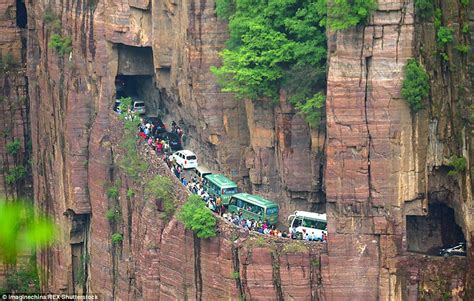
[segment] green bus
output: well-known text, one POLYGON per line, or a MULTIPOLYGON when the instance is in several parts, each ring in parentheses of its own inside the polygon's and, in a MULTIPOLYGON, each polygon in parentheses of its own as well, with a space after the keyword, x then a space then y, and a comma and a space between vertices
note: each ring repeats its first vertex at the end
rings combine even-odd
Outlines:
POLYGON ((253 195, 246 193, 238 193, 231 196, 228 208, 229 212, 234 213, 238 213, 241 209, 243 218, 247 219, 251 219, 263 221, 266 219, 271 225, 276 225, 278 221, 278 215, 279 209, 277 204, 262 197, 257 195, 253 195))
POLYGON ((205 181, 204 184, 204 188, 209 195, 216 197, 221 197, 222 203, 224 205, 228 205, 229 203, 230 196, 237 193, 237 184, 232 181, 223 175, 219 174, 209 174, 204 177, 205 181))

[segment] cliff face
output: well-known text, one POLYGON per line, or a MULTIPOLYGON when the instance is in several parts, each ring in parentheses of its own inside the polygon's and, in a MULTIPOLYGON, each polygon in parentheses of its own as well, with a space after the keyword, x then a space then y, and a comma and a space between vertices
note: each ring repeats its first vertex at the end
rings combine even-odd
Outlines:
MULTIPOLYGON (((329 227, 329 268, 334 275, 331 280, 350 288, 351 296, 369 296, 374 299, 389 299, 400 294, 398 274, 400 266, 395 263, 406 250, 427 252, 430 248, 463 240, 472 241, 472 187, 471 168, 454 177, 447 176, 449 157, 461 154, 470 162, 472 158, 469 133, 472 128, 468 120, 460 117, 461 112, 469 111, 469 101, 463 100, 470 95, 466 56, 452 51, 452 46, 448 46, 450 58, 448 63, 433 55, 439 48, 433 23, 414 19, 413 3, 405 1, 378 1, 378 11, 371 17, 370 25, 345 32, 334 34, 329 43, 330 57, 328 83, 327 120, 327 164, 325 176, 328 214, 330 218, 329 227), (400 95, 404 66, 408 58, 420 56, 430 75, 431 95, 425 109, 415 116, 400 95), (363 273, 363 285, 348 280, 358 278, 363 273), (427 227, 437 231, 436 235, 425 231, 427 227), (453 84, 462 88, 455 94, 453 84), (457 81, 451 83, 452 71, 457 81), (347 266, 348 259, 356 264, 347 266), (462 227, 463 234, 455 225, 462 227)), ((453 27, 456 43, 460 40, 468 43, 467 36, 458 30, 466 21, 467 10, 456 1, 443 1, 441 8, 443 12, 442 23, 453 27)), ((335 299, 347 298, 347 290, 336 289, 327 292, 335 299)))
POLYGON ((25 24, 16 22, 20 13, 13 0, 0 2, 0 23, 2 38, 0 42, 0 131, 0 195, 8 198, 31 195, 31 178, 28 174, 30 169, 28 161, 31 149, 29 122, 28 93, 28 84, 25 72, 26 54, 26 33, 25 24), (22 168, 26 170, 17 177, 13 176, 22 168), (17 151, 14 146, 18 142, 17 151))
MULTIPOLYGON (((286 102, 284 92, 278 105, 240 101, 220 91, 209 71, 209 66, 219 64, 218 53, 227 37, 226 26, 215 18, 213 1, 132 0, 28 2, 28 74, 33 158, 34 195, 37 203, 54 216, 63 229, 57 245, 50 251, 39 255, 45 289, 56 292, 97 292, 107 299, 228 299, 247 298, 335 300, 347 299, 420 299, 425 288, 433 295, 465 296, 467 276, 474 268, 462 269, 473 258, 421 258, 406 256, 406 250, 419 251, 424 241, 442 242, 454 240, 443 225, 456 222, 468 243, 472 235, 472 180, 470 167, 453 181, 435 170, 447 173, 447 160, 455 150, 472 160, 469 127, 465 127, 461 140, 446 140, 448 124, 456 115, 441 117, 447 110, 432 108, 444 98, 437 92, 447 85, 436 77, 439 61, 427 66, 433 85, 428 109, 414 116, 399 94, 406 59, 419 55, 419 41, 433 42, 434 36, 418 32, 430 24, 414 22, 412 1, 379 1, 378 8, 368 25, 329 35, 329 60, 327 122, 320 130, 311 130, 286 102), (329 238, 327 249, 294 246, 290 243, 256 241, 222 227, 220 237, 210 240, 197 240, 176 221, 163 222, 159 204, 143 199, 143 185, 153 173, 167 174, 160 162, 152 161, 153 168, 142 180, 135 182, 121 172, 116 163, 123 155, 116 146, 120 127, 111 111, 117 91, 115 81, 117 76, 136 94, 147 101, 147 110, 165 114, 166 121, 177 120, 188 135, 187 143, 211 169, 218 169, 237 180, 242 187, 280 201, 282 221, 294 209, 313 209, 327 205, 329 238), (71 55, 62 55, 47 45, 53 34, 72 39, 71 55), (113 224, 106 219, 107 210, 119 207, 121 219, 113 224), (120 186, 120 197, 111 201, 106 192, 111 185, 120 186), (420 243, 415 240, 429 227, 439 229, 439 235, 429 235, 420 243), (427 268, 444 280, 442 285, 422 271, 427 268), (112 233, 123 233, 121 244, 111 244, 112 233), (445 221, 439 216, 448 216, 451 208, 453 217, 445 221), (445 186, 450 193, 438 193, 445 186), (136 192, 135 197, 128 194, 129 188, 136 192), (452 267, 449 274, 440 267, 452 267)), ((452 76, 462 79, 469 95, 466 70, 452 76)), ((454 13, 445 15, 446 22, 460 22, 454 13)), ((185 198, 184 191, 177 191, 180 201, 185 198)), ((149 161, 157 158, 143 154, 149 161)), ((462 64, 453 59, 453 67, 462 64)), ((468 66, 472 55, 463 62, 468 66)))

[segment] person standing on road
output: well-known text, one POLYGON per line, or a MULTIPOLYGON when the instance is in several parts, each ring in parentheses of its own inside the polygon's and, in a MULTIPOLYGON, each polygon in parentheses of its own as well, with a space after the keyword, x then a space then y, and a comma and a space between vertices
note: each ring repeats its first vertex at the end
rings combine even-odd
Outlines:
POLYGON ((160 139, 157 139, 156 146, 156 150, 157 154, 161 154, 162 152, 163 145, 162 144, 159 140, 160 139))
POLYGON ((216 200, 216 204, 217 210, 220 216, 221 214, 222 216, 221 211, 221 207, 222 201, 220 196, 218 196, 216 200))

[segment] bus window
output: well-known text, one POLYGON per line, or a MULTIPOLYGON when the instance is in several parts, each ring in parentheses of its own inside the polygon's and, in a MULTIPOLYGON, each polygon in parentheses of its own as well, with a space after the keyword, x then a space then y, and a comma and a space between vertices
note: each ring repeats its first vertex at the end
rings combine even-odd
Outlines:
POLYGON ((229 205, 234 205, 235 207, 236 203, 236 199, 234 198, 232 198, 229 203, 229 205))
POLYGON ((237 189, 235 188, 224 188, 226 189, 222 189, 222 194, 233 194, 237 193, 237 189))
POLYGON ((242 208, 243 206, 243 201, 239 199, 237 199, 236 204, 237 207, 242 208))
POLYGON ((319 221, 317 221, 315 227, 316 229, 325 230, 327 226, 327 224, 323 222, 319 221))
POLYGON ((314 224, 312 223, 316 222, 314 220, 304 219, 302 225, 304 227, 310 228, 314 228, 314 224))
POLYGON ((301 226, 302 221, 301 217, 298 217, 294 219, 293 226, 291 226, 295 228, 301 226))
POLYGON ((326 227, 326 223, 322 222, 323 221, 319 221, 308 219, 304 219, 303 222, 303 227, 311 228, 315 229, 324 230, 326 227))

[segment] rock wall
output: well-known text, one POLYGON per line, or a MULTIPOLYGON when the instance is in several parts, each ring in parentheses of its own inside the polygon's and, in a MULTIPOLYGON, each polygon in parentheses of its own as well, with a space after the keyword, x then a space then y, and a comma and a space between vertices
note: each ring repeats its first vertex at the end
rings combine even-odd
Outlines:
MULTIPOLYGON (((443 63, 433 55, 433 45, 437 39, 432 24, 414 18, 414 7, 412 1, 378 1, 378 9, 370 19, 368 25, 345 31, 330 34, 327 112, 327 164, 325 176, 328 219, 328 265, 332 277, 326 293, 333 299, 346 299, 348 293, 354 298, 391 299, 400 294, 397 261, 407 250, 407 216, 426 216, 430 203, 444 202, 455 210, 456 222, 463 227, 465 239, 470 242, 472 234, 472 187, 469 168, 457 179, 447 177, 446 172, 440 177, 436 177, 434 166, 445 164, 451 155, 447 149, 460 150, 468 158, 470 138, 459 133, 469 132, 469 125, 462 125, 454 130, 457 117, 451 113, 446 95, 452 95, 450 86, 445 80, 446 69, 440 70, 443 63), (425 104, 426 109, 417 114, 412 113, 400 94, 404 66, 408 58, 416 57, 419 44, 434 64, 426 63, 426 68, 430 73, 431 95, 429 102, 425 104), (464 191, 456 194, 451 203, 446 195, 438 194, 442 187, 453 187, 452 191, 464 191), (431 28, 431 33, 419 32, 420 28, 431 28), (458 131, 460 139, 454 142, 454 131, 458 131), (361 279, 355 283, 349 279, 361 279)), ((462 16, 467 11, 460 7, 457 1, 442 1, 443 21, 455 26, 459 22, 457 12, 462 16)), ((461 66, 456 77, 458 86, 469 84, 461 66)), ((463 66, 454 53, 452 65, 463 66)), ((467 110, 467 106, 461 105, 460 110, 467 110)))
POLYGON ((165 120, 176 120, 184 129, 190 141, 186 146, 196 151, 204 164, 213 170, 218 170, 237 181, 241 189, 251 192, 256 192, 281 203, 283 216, 297 209, 323 208, 324 196, 322 184, 324 141, 325 137, 324 125, 318 130, 312 130, 287 102, 283 94, 279 104, 275 105, 261 101, 255 103, 235 99, 231 94, 221 93, 215 78, 209 71, 210 67, 220 65, 218 53, 223 47, 228 36, 226 24, 216 18, 213 1, 189 2, 157 1, 151 4, 153 17, 153 44, 157 86, 162 92, 162 112, 166 112, 165 120))
MULTIPOLYGON (((55 247, 39 256, 45 290, 57 292, 94 292, 109 300, 120 299, 236 299, 242 296, 249 299, 400 300, 421 297, 415 289, 429 282, 415 277, 429 264, 438 267, 445 264, 436 259, 427 259, 407 272, 400 268, 406 258, 406 215, 426 215, 430 197, 428 148, 436 148, 436 139, 427 140, 428 111, 413 116, 399 94, 405 61, 416 54, 417 31, 411 1, 381 1, 368 25, 329 35, 329 67, 326 129, 311 130, 287 103, 283 91, 278 105, 237 101, 232 95, 220 93, 208 67, 219 64, 218 53, 227 37, 225 24, 216 19, 213 1, 133 0, 28 1, 28 75, 33 156, 34 197, 37 203, 52 215, 63 230, 55 247), (176 221, 164 222, 158 205, 142 197, 144 179, 136 183, 120 172, 116 162, 123 156, 116 146, 120 127, 111 111, 115 96, 115 76, 121 72, 141 72, 143 68, 121 68, 119 58, 123 46, 150 47, 153 54, 154 84, 159 92, 151 96, 168 119, 179 121, 189 138, 187 144, 213 169, 219 169, 239 181, 240 185, 281 202, 283 219, 291 210, 323 207, 327 197, 329 241, 327 251, 277 242, 262 242, 222 232, 217 239, 198 241, 176 221), (72 40, 72 53, 61 56, 47 44, 54 32, 72 40), (105 216, 112 206, 119 206, 121 219, 113 224, 105 216), (106 194, 111 184, 120 186, 120 197, 112 201, 106 194), (110 236, 115 233, 123 234, 123 242, 114 245, 110 236), (130 188, 137 193, 133 198, 127 193, 130 188)), ((453 269, 452 274, 441 276, 462 294, 468 280, 463 269, 453 269)), ((472 206, 472 187, 467 173, 459 180, 465 206, 472 206)), ((453 205, 466 231, 471 231, 470 210, 453 205)), ((455 267, 466 265, 466 259, 448 259, 455 267)), ((155 162, 152 173, 166 174, 159 162, 155 162)))
POLYGON ((0 43, 0 91, 0 196, 11 198, 18 196, 27 196, 31 194, 31 178, 28 174, 30 173, 29 158, 31 150, 30 139, 29 119, 28 84, 25 72, 26 38, 26 29, 18 27, 17 20, 17 14, 16 1, 12 0, 0 1, 0 26, 2 33, 2 37, 0 43), (25 168, 24 176, 20 178, 15 178, 11 176, 15 173, 15 169, 21 166, 25 168), (18 152, 7 151, 7 145, 12 145, 16 140, 19 144, 18 152))
MULTIPOLYGON (((31 197, 32 189, 30 159, 31 149, 29 115, 28 86, 25 64, 26 50, 26 29, 17 25, 17 9, 15 0, 0 1, 0 31, 2 35, 0 42, 0 165, 0 198, 9 200, 19 197, 31 197), (16 151, 11 148, 16 142, 18 147, 16 151)), ((0 287, 2 287, 5 274, 4 266, 0 263, 0 287)))

